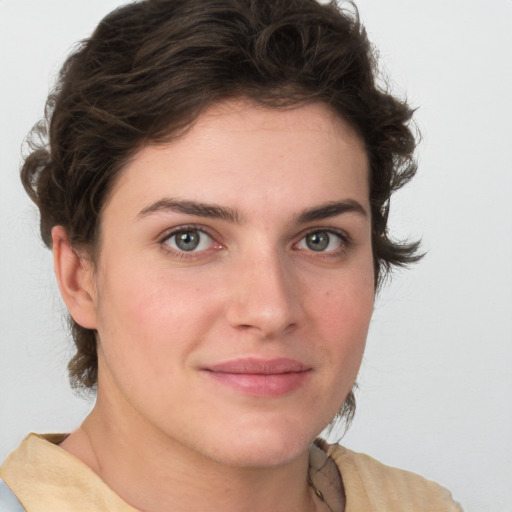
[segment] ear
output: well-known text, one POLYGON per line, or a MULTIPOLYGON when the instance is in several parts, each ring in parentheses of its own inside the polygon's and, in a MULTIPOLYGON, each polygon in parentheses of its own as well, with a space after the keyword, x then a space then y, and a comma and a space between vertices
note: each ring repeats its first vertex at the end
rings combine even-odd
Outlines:
POLYGON ((80 256, 72 247, 65 228, 61 226, 55 226, 52 231, 54 270, 56 275, 62 297, 73 319, 84 328, 97 329, 97 317, 96 313, 97 295, 94 282, 94 270, 92 262, 87 258, 80 256))

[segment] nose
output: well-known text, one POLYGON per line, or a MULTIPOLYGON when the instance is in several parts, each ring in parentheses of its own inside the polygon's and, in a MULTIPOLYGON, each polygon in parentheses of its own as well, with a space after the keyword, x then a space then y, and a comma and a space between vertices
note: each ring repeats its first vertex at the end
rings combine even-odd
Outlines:
POLYGON ((301 299, 299 291, 299 284, 294 276, 293 270, 286 263, 286 258, 278 254, 253 254, 238 261, 232 268, 230 274, 230 289, 226 314, 228 323, 235 328, 252 332, 263 338, 272 338, 296 328, 300 321, 302 312, 301 299))

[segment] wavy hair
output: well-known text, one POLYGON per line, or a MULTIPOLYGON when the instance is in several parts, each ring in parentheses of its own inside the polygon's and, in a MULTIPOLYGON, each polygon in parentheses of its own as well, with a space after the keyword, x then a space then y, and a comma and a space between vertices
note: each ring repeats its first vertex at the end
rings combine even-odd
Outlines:
MULTIPOLYGON (((117 176, 131 156, 145 144, 166 142, 182 134, 212 102, 243 96, 270 107, 285 108, 312 102, 323 102, 351 124, 364 141, 370 165, 370 197, 375 280, 377 288, 392 267, 405 265, 417 260, 418 243, 401 243, 390 239, 387 226, 390 196, 413 177, 417 168, 413 155, 417 140, 409 127, 413 111, 405 101, 395 97, 380 85, 375 51, 369 42, 353 3, 321 5, 314 0, 140 0, 116 9, 102 20, 90 38, 81 42, 63 65, 55 88, 48 98, 44 119, 34 127, 29 140, 29 151, 21 171, 21 178, 26 191, 39 208, 42 240, 51 248, 51 229, 58 224, 64 227, 73 246, 87 249, 94 262, 99 234, 99 217, 117 176)), ((79 325, 70 317, 71 330, 77 352, 69 363, 70 381, 75 388, 94 388, 97 382, 96 333, 79 325)), ((351 391, 341 412, 349 419, 354 415, 355 400, 351 391)))

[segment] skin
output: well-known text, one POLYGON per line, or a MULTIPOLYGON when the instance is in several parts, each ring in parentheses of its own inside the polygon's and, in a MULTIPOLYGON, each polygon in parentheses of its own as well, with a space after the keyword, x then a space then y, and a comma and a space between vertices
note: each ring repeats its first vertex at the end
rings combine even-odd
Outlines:
POLYGON ((265 108, 239 99, 211 106, 184 136, 169 144, 145 147, 125 166, 102 213, 99 255, 94 266, 85 255, 72 250, 63 227, 53 229, 55 267, 61 291, 74 320, 98 332, 99 381, 97 403, 83 425, 60 445, 90 466, 127 502, 142 510, 300 511, 317 509, 306 481, 309 445, 336 414, 352 386, 360 366, 374 301, 374 283, 369 206, 368 165, 363 142, 350 126, 320 103, 287 110, 265 108), (301 363, 306 369, 297 386, 280 394, 231 386, 210 371, 216 365, 246 357, 261 362, 285 357, 301 363), (173 234, 178 228, 185 237, 202 230, 200 245, 193 251, 181 251, 173 234), (224 217, 211 217, 201 210, 185 214, 182 202, 220 206, 224 217), (330 239, 328 246, 319 251, 310 249, 311 232, 330 239), (324 205, 341 202, 345 206, 326 213, 324 205), (314 209, 320 218, 304 215, 314 209))

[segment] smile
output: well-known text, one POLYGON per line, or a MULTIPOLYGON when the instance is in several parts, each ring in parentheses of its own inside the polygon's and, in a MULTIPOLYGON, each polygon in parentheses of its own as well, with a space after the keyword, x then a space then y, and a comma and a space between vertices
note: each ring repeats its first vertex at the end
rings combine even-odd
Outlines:
POLYGON ((266 397, 275 397, 290 393, 302 387, 308 379, 311 373, 311 368, 295 360, 284 358, 265 360, 250 358, 246 358, 220 363, 204 369, 208 376, 218 382, 248 395, 266 397))

